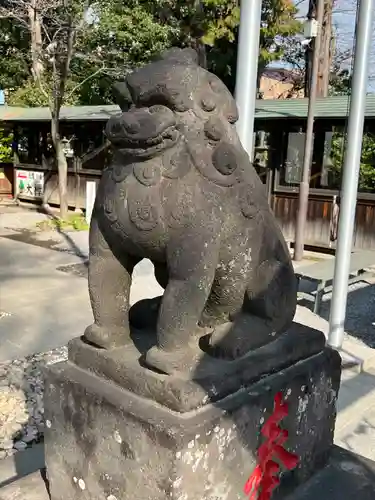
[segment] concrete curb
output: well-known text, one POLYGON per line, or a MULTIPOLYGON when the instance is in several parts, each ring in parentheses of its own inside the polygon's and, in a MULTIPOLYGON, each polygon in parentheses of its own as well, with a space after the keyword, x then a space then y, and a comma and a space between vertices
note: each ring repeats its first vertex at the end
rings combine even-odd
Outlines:
POLYGON ((343 370, 348 368, 353 369, 358 373, 368 372, 371 368, 375 368, 375 350, 357 341, 351 337, 347 337, 344 341, 343 345, 339 352, 342 358, 343 370))
POLYGON ((36 472, 45 467, 44 447, 44 443, 39 443, 23 451, 18 452, 12 457, 0 460, 0 500, 3 500, 2 491, 5 488, 25 477, 36 472))

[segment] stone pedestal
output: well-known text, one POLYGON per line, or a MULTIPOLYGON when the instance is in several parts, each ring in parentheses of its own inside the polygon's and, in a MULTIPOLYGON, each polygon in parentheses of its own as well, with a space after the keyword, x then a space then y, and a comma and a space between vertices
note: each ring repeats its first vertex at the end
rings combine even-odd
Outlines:
POLYGON ((265 439, 260 432, 274 409, 274 396, 281 391, 288 406, 288 414, 279 425, 290 433, 285 448, 298 456, 299 464, 293 471, 282 471, 280 484, 275 499, 285 497, 327 463, 332 445, 336 412, 335 405, 340 382, 341 360, 336 352, 324 347, 325 339, 320 332, 295 323, 287 333, 266 346, 235 362, 222 361, 204 356, 201 365, 192 379, 162 375, 141 366, 140 355, 148 346, 135 336, 135 346, 109 351, 99 350, 78 339, 69 344, 69 361, 51 366, 47 369, 45 391, 46 445, 46 460, 52 500, 235 500, 244 499, 244 486, 257 464, 257 450, 265 439))

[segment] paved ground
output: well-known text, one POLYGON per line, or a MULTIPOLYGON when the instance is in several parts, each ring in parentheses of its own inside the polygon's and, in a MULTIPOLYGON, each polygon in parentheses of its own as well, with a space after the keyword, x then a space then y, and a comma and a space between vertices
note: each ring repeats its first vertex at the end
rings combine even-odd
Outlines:
MULTIPOLYGON (((32 353, 45 351, 66 344, 70 339, 82 334, 85 327, 93 320, 88 298, 87 281, 73 274, 57 270, 63 266, 78 265, 85 267, 88 253, 88 232, 41 232, 35 236, 35 223, 44 217, 34 212, 19 212, 0 214, 0 280, 2 284, 0 291, 0 361, 23 357, 32 353)), ((144 297, 153 297, 162 291, 154 279, 148 279, 153 270, 150 261, 143 261, 136 268, 131 294, 132 303, 144 297)))

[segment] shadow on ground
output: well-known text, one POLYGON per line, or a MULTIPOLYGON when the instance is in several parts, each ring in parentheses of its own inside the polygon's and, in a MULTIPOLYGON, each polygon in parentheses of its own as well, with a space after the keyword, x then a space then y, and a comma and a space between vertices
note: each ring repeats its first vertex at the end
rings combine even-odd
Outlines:
POLYGON ((56 234, 60 235, 68 246, 68 248, 65 247, 61 248, 61 238, 54 238, 53 236, 46 239, 40 237, 43 233, 28 229, 20 229, 11 234, 2 235, 2 238, 4 238, 32 245, 46 249, 65 253, 69 253, 80 258, 85 266, 88 267, 88 255, 83 251, 79 247, 69 233, 64 231, 61 229, 56 230, 56 234))

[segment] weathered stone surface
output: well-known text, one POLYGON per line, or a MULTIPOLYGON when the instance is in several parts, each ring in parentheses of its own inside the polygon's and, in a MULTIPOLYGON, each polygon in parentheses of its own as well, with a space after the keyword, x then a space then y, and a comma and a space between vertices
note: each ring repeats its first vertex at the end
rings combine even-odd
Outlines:
MULTIPOLYGON (((273 500, 351 500, 355 499, 366 500, 373 500, 375 496, 375 462, 369 460, 341 448, 333 447, 328 465, 321 470, 308 482, 292 494, 286 496, 285 492, 275 493, 273 500)), ((37 472, 14 482, 10 485, 0 489, 0 500, 50 500, 45 483, 40 472, 37 472)), ((106 500, 114 500, 114 496, 108 496, 106 500)))
POLYGON ((117 88, 124 113, 108 121, 106 133, 113 149, 113 163, 103 174, 98 190, 90 231, 89 288, 95 323, 87 328, 83 338, 70 342, 67 361, 47 368, 45 392, 46 459, 53 500, 237 500, 242 499, 245 484, 257 464, 259 445, 264 444, 261 430, 279 402, 287 400, 289 412, 281 424, 283 429, 272 427, 281 441, 274 446, 285 446, 299 458, 288 473, 283 471, 280 491, 286 492, 309 478, 315 470, 326 463, 333 440, 336 398, 340 380, 341 360, 337 353, 325 347, 324 334, 293 322, 297 298, 297 282, 286 243, 267 202, 263 186, 240 143, 235 126, 237 111, 234 99, 219 79, 197 65, 195 51, 173 49, 155 62, 130 74, 117 88), (156 281, 165 289, 164 296, 139 302, 129 309, 129 294, 134 266, 146 257, 154 263, 156 281))
POLYGON ((184 412, 199 408, 210 402, 215 402, 235 392, 242 386, 248 386, 263 377, 286 368, 297 362, 322 351, 325 345, 325 337, 321 332, 294 322, 287 332, 264 346, 249 353, 240 360, 232 361, 211 357, 202 351, 195 372, 186 377, 180 374, 166 375, 144 368, 142 361, 145 354, 157 340, 150 334, 144 335, 143 332, 133 331, 132 338, 134 342, 128 346, 111 350, 98 349, 88 344, 81 339, 75 339, 68 346, 69 359, 78 366, 88 370, 99 376, 112 380, 124 388, 138 395, 155 401, 177 412, 184 412))
POLYGON ((133 269, 140 260, 147 257, 154 263, 156 278, 165 291, 160 303, 148 302, 144 316, 157 317, 157 341, 145 355, 145 364, 167 374, 178 372, 190 373, 195 371, 201 355, 199 337, 209 336, 209 343, 216 355, 230 359, 241 359, 246 353, 272 341, 287 330, 292 323, 296 308, 297 284, 287 246, 267 200, 264 187, 241 145, 236 131, 237 109, 232 95, 218 78, 197 65, 196 54, 191 50, 172 49, 157 61, 131 73, 117 89, 125 112, 109 120, 106 133, 114 152, 112 165, 104 171, 98 190, 90 231, 89 288, 95 323, 86 329, 85 338, 94 345, 108 349, 122 347, 131 343, 129 323, 129 293, 133 269))
POLYGON ((45 390, 46 436, 46 460, 51 489, 52 500, 97 500, 101 499, 134 500, 239 500, 244 498, 243 488, 256 464, 256 453, 262 441, 260 430, 273 410, 274 396, 281 391, 289 407, 289 414, 280 425, 290 433, 286 448, 299 456, 299 465, 294 471, 282 474, 281 490, 286 491, 307 480, 316 469, 325 465, 332 445, 335 416, 335 404, 340 381, 341 361, 337 353, 328 348, 315 355, 247 386, 239 383, 237 391, 220 400, 182 414, 131 392, 110 381, 78 367, 70 361, 48 367, 45 390))

